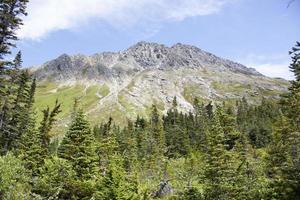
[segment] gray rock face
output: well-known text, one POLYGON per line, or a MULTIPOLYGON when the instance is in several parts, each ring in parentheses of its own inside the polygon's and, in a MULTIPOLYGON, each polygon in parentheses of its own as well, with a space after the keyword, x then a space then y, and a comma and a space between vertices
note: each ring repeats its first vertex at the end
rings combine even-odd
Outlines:
POLYGON ((229 71, 248 75, 263 76, 254 69, 248 68, 240 64, 224 59, 218 57, 193 46, 185 45, 179 43, 171 47, 154 43, 140 42, 124 51, 115 53, 110 52, 106 52, 89 56, 79 55, 71 56, 64 54, 53 60, 46 63, 39 68, 35 73, 39 80, 48 79, 56 81, 61 80, 86 78, 91 79, 108 78, 117 75, 129 75, 141 70, 154 69, 159 69, 163 70, 170 69, 186 68, 199 69, 208 69, 214 71, 229 71))
MULTIPOLYGON (((56 84, 58 88, 67 86, 71 87, 79 84, 84 85, 86 89, 91 86, 108 87, 109 93, 100 95, 100 91, 94 92, 98 102, 96 106, 94 104, 88 109, 87 113, 96 116, 100 113, 108 112, 108 108, 112 108, 125 115, 129 118, 138 114, 144 115, 152 104, 157 104, 160 110, 165 111, 170 108, 172 98, 176 95, 179 106, 179 110, 185 111, 189 111, 193 109, 191 103, 196 96, 206 100, 238 99, 244 96, 258 102, 262 97, 275 98, 287 89, 289 83, 282 79, 275 79, 264 76, 255 70, 235 62, 218 57, 193 46, 181 44, 176 44, 170 47, 160 44, 143 42, 139 42, 126 50, 119 52, 107 52, 95 54, 91 56, 77 55, 72 56, 64 54, 59 57, 40 66, 34 73, 39 82, 52 82, 56 84)), ((59 92, 60 90, 53 90, 52 88, 51 92, 59 92)))

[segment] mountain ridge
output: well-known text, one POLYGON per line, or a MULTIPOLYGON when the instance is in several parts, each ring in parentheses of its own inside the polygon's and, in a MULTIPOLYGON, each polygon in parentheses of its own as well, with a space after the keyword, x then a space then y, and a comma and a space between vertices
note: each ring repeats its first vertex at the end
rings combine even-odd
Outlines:
POLYGON ((97 123, 94 119, 105 119, 108 115, 124 122, 138 115, 146 116, 152 104, 156 104, 161 112, 166 112, 172 105, 172 98, 176 95, 179 110, 184 112, 193 111, 192 100, 198 96, 203 102, 214 101, 234 101, 245 96, 254 103, 260 101, 262 97, 269 98, 278 98, 280 94, 286 91, 289 84, 287 81, 264 76, 254 69, 204 51, 197 47, 178 43, 170 47, 161 44, 144 42, 140 42, 123 51, 97 53, 90 56, 86 56, 81 54, 71 55, 64 54, 53 60, 46 62, 33 72, 37 78, 39 85, 37 89, 37 109, 49 104, 49 99, 58 98, 63 104, 65 112, 61 115, 62 121, 69 118, 74 98, 80 98, 87 115, 97 123))
POLYGON ((178 43, 170 47, 156 43, 150 43, 142 41, 134 45, 123 51, 115 52, 106 52, 98 53, 88 56, 81 54, 72 55, 64 54, 61 55, 55 59, 47 62, 35 70, 38 78, 43 79, 38 72, 42 68, 46 68, 55 64, 60 72, 64 67, 67 71, 70 68, 75 69, 72 65, 90 65, 89 67, 97 65, 104 65, 101 67, 112 68, 115 62, 121 62, 127 59, 133 63, 130 63, 132 67, 136 67, 136 64, 140 65, 134 70, 142 70, 138 67, 145 69, 150 68, 161 68, 159 69, 174 67, 174 68, 183 67, 189 67, 200 68, 204 65, 221 65, 231 70, 251 75, 262 75, 253 68, 249 68, 239 63, 222 58, 208 52, 204 51, 197 47, 178 43), (70 64, 67 67, 66 64, 70 64))

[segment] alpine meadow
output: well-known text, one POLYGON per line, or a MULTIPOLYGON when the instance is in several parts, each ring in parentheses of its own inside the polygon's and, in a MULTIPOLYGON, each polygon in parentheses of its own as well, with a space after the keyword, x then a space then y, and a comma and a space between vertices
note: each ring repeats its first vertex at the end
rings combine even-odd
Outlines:
MULTIPOLYGON (((288 53, 289 69, 294 77, 290 80, 268 76, 257 68, 251 68, 237 62, 216 55, 189 43, 166 42, 162 39, 149 42, 144 40, 154 38, 174 23, 178 26, 190 27, 189 34, 193 34, 192 26, 205 20, 235 3, 241 5, 241 0, 232 1, 227 5, 225 0, 174 1, 82 0, 44 0, 0 0, 0 200, 149 200, 153 199, 172 200, 300 200, 300 42, 294 41, 288 53), (116 41, 107 41, 119 46, 106 51, 75 53, 81 49, 79 43, 89 41, 89 46, 100 41, 93 34, 93 28, 107 40, 115 34, 116 41), (69 44, 74 51, 47 55, 48 61, 43 57, 54 49, 62 48, 59 42, 53 44, 52 37, 66 39, 82 34, 73 24, 72 20, 82 24, 81 29, 86 31, 79 40, 69 44), (121 42, 121 33, 153 26, 156 31, 143 33, 129 45, 121 42), (54 27, 57 16, 59 24, 43 38, 28 42, 25 33, 32 37, 39 36, 41 27, 54 27), (98 23, 90 29, 87 15, 95 13, 98 23), (34 64, 26 60, 27 55, 31 60, 42 55, 42 63, 34 64), (131 13, 137 22, 140 18, 146 22, 142 25, 138 22, 130 25, 131 13), (27 25, 40 19, 31 34, 27 25), (56 13, 51 11, 50 6, 62 7, 56 13), (50 12, 52 16, 44 22, 42 17, 50 12), (34 51, 28 50, 30 45, 42 48, 34 51), (76 10, 76 6, 90 11, 85 12, 76 10), (116 13, 109 14, 112 7, 116 7, 116 13), (199 8, 198 15, 189 12, 199 8), (171 7, 165 12, 167 3, 171 7), (121 28, 110 23, 120 24, 121 28), (125 25, 122 18, 127 20, 125 25)), ((287 10, 296 6, 300 8, 298 0, 284 2, 287 10)), ((214 41, 218 48, 230 49, 234 47, 214 41)), ((222 31, 221 25, 217 23, 214 32, 222 31)), ((173 26, 172 37, 176 38, 177 30, 173 26)), ((178 37, 186 38, 182 29, 178 37)), ((210 52, 219 52, 210 47, 210 52)), ((274 49, 275 45, 269 48, 263 50, 274 49)), ((140 34, 134 31, 132 35, 140 34)))

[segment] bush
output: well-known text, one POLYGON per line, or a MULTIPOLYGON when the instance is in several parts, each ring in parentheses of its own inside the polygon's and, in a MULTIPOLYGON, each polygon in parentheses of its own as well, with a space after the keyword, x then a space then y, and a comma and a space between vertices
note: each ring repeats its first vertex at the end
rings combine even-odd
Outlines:
POLYGON ((30 197, 31 191, 31 187, 29 183, 30 179, 30 172, 24 168, 22 161, 14 156, 10 154, 8 154, 8 155, 0 157, 0 199, 7 200, 24 200, 31 199, 30 197))

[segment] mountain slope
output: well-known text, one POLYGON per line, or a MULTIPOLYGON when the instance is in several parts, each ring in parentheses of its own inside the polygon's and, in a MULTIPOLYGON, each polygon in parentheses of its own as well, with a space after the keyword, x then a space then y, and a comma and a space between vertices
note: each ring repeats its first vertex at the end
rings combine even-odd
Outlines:
POLYGON ((105 119, 110 115, 122 123, 138 114, 143 115, 148 112, 152 104, 156 104, 161 111, 166 111, 171 105, 172 98, 176 96, 178 101, 179 109, 183 111, 193 110, 191 103, 194 97, 201 97, 204 101, 217 100, 233 101, 244 96, 255 102, 259 101, 262 97, 275 98, 287 89, 288 82, 281 79, 275 79, 264 76, 255 70, 229 60, 223 59, 190 45, 177 44, 171 47, 154 43, 140 42, 124 51, 118 52, 106 52, 89 56, 80 55, 70 56, 65 54, 44 64, 34 71, 39 83, 37 90, 36 106, 39 110, 57 98, 63 103, 63 112, 61 116, 61 125, 68 121, 74 98, 80 98, 83 107, 89 116, 95 123, 105 119))

